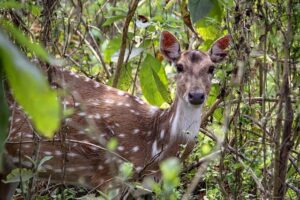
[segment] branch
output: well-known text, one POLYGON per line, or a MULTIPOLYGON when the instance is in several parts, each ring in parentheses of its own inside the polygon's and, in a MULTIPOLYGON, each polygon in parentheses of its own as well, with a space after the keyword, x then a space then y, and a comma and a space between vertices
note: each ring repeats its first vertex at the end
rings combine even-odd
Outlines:
POLYGON ((125 52, 126 48, 127 38, 128 32, 128 28, 132 18, 137 8, 139 1, 140 0, 132 0, 129 6, 129 8, 125 22, 123 29, 122 40, 120 52, 117 63, 115 75, 114 77, 112 86, 115 87, 117 87, 121 72, 122 65, 124 61, 125 52))

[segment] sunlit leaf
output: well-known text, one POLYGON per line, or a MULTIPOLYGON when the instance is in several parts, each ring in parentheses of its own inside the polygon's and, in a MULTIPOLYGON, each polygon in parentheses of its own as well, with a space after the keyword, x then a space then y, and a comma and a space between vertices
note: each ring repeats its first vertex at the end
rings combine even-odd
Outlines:
POLYGON ((118 51, 120 47, 121 43, 121 37, 119 36, 115 36, 114 38, 107 42, 107 40, 104 46, 103 44, 103 50, 104 58, 105 62, 111 62, 111 59, 112 55, 118 51))
POLYGON ((46 79, 43 75, 37 68, 27 61, 7 39, 0 32, 0 55, 2 62, 4 68, 6 73, 9 85, 17 102, 19 103, 32 119, 34 125, 38 132, 47 137, 52 137, 54 133, 58 128, 60 123, 60 105, 58 101, 56 92, 51 89, 46 79))
POLYGON ((27 37, 25 37, 21 31, 13 26, 11 23, 4 21, 0 21, 2 26, 6 29, 6 31, 13 35, 11 36, 17 41, 19 45, 23 46, 29 50, 29 51, 34 53, 40 58, 45 61, 47 61, 49 60, 49 56, 48 54, 42 46, 38 43, 34 43, 30 41, 27 37))

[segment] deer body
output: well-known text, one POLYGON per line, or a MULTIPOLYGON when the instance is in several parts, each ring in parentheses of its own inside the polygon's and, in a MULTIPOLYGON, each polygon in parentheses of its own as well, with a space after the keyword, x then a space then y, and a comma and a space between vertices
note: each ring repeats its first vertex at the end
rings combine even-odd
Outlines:
POLYGON ((127 93, 96 82, 86 77, 80 76, 72 72, 56 69, 54 75, 54 83, 70 92, 62 100, 63 108, 73 108, 73 114, 65 119, 60 129, 52 140, 41 138, 35 134, 28 118, 14 103, 10 101, 11 117, 11 127, 7 144, 7 159, 17 166, 32 167, 32 163, 24 156, 35 157, 39 160, 46 156, 54 156, 46 162, 43 166, 43 171, 38 173, 40 178, 49 179, 54 182, 60 182, 68 184, 78 184, 90 188, 98 188, 105 187, 114 181, 119 165, 124 162, 132 162, 134 166, 134 171, 137 176, 142 177, 151 175, 158 176, 159 172, 159 162, 170 157, 178 156, 182 145, 187 146, 180 158, 185 159, 192 150, 200 125, 202 105, 209 91, 212 77, 211 67, 226 55, 225 50, 229 40, 226 36, 220 39, 214 44, 209 53, 194 51, 180 52, 179 44, 174 36, 168 32, 163 32, 161 39, 161 51, 168 60, 176 64, 178 74, 176 75, 177 87, 176 97, 169 109, 163 110, 147 104, 138 98, 127 93), (113 137, 119 142, 115 151, 111 151, 106 148, 107 142, 113 137))

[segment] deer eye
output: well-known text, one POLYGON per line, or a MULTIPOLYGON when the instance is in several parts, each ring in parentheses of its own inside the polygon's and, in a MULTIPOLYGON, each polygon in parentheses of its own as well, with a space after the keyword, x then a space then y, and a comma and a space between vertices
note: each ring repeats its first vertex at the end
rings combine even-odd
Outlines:
POLYGON ((214 72, 215 66, 211 65, 210 67, 209 65, 208 72, 209 74, 213 74, 214 72))
POLYGON ((184 71, 183 66, 182 64, 176 64, 176 68, 178 73, 182 73, 184 71))

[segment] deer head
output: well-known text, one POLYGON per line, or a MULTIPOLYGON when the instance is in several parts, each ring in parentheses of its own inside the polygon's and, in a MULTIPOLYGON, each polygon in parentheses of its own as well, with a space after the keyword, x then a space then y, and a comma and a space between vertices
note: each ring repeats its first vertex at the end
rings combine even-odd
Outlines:
POLYGON ((230 43, 231 37, 228 35, 218 39, 212 46, 208 52, 204 52, 196 50, 181 52, 179 43, 173 34, 163 30, 160 41, 161 43, 160 50, 167 60, 171 61, 175 65, 177 72, 176 78, 177 86, 177 97, 184 101, 188 105, 197 107, 202 105, 206 98, 209 92, 214 71, 215 67, 215 64, 220 62, 226 57, 227 53, 226 49, 230 43))

